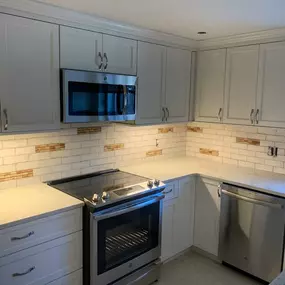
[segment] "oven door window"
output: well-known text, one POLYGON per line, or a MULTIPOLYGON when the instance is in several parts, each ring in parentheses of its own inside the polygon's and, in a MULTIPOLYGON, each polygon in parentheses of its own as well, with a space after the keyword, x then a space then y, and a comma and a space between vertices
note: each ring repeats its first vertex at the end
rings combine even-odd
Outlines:
POLYGON ((159 226, 160 204, 161 203, 158 202, 134 211, 107 219, 98 221, 98 274, 101 274, 126 262, 148 251, 157 247, 159 243, 159 226))
POLYGON ((69 116, 111 116, 124 115, 135 114, 135 86, 128 86, 107 84, 76 82, 69 81, 68 85, 69 95, 69 116))

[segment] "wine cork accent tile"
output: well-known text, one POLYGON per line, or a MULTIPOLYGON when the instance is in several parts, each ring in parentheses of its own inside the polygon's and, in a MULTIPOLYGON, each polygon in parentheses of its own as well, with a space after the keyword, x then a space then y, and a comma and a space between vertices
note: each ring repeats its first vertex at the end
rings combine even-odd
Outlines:
POLYGON ((117 144, 113 144, 105 145, 104 147, 104 151, 106 152, 119 150, 124 149, 124 145, 123 143, 119 143, 117 144))
POLYGON ((146 152, 146 156, 149 157, 157 156, 162 155, 162 149, 158 149, 160 150, 154 150, 146 152))
POLYGON ((31 169, 25 169, 27 170, 23 170, 8 172, 0 173, 0 182, 3 182, 13 180, 27 178, 33 177, 33 170, 31 169))
POLYGON ((245 138, 237 137, 236 140, 237 143, 239 143, 258 146, 260 145, 260 140, 256 139, 249 138, 245 138))
POLYGON ((53 143, 49 144, 37 145, 35 147, 35 151, 36 153, 51 152, 63 150, 65 149, 65 144, 63 143, 53 143))
POLYGON ((158 128, 158 133, 161 134, 173 133, 174 132, 174 128, 172 127, 167 127, 163 128, 158 128))
POLYGON ((81 128, 77 128, 77 133, 78 135, 85 134, 92 134, 99 133, 103 130, 102 129, 101 127, 79 127, 81 128))
POLYGON ((188 126, 187 129, 188 132, 191 132, 202 133, 203 131, 204 130, 200 127, 196 127, 188 126))
POLYGON ((219 151, 211 149, 202 148, 201 147, 199 151, 201 154, 215 156, 219 156, 219 151))

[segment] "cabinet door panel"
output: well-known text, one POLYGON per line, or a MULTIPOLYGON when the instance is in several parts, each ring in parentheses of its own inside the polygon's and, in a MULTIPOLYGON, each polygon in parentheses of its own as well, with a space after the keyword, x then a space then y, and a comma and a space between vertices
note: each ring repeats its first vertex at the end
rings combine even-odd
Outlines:
POLYGON ((60 29, 60 64, 61 68, 72 69, 84 70, 91 71, 99 71, 101 60, 99 54, 100 52, 103 57, 102 50, 102 42, 103 37, 102 34, 84 30, 73 28, 61 26, 60 29))
POLYGON ((143 42, 139 42, 138 47, 138 93, 137 116, 136 122, 139 124, 150 124, 161 123, 163 116, 162 107, 163 97, 165 93, 165 66, 166 48, 162 46, 143 42))
POLYGON ((218 255, 219 229, 220 205, 220 199, 218 196, 217 191, 218 183, 215 181, 211 181, 198 178, 196 185, 195 210, 194 240, 194 245, 199 248, 203 250, 216 256, 218 255))
MULTIPOLYGON (((103 53, 107 55, 108 63, 106 71, 112 73, 128 74, 132 75, 136 75, 137 69, 137 41, 118 37, 107 35, 103 35, 103 53)), ((106 56, 105 59, 106 62, 106 56)))
POLYGON ((255 109, 256 101, 257 86, 258 68, 259 48, 258 44, 253 46, 251 46, 232 48, 228 49, 227 53, 226 82, 225 93, 224 122, 234 123, 252 124, 250 116, 251 112, 255 109))
POLYGON ((190 51, 183 50, 172 48, 167 48, 166 80, 166 84, 165 105, 168 108, 169 112, 168 122, 184 122, 188 121, 189 113, 190 82, 190 75, 191 53, 190 51))
POLYGON ((1 14, 0 19, 0 60, 1 88, 2 130, 5 132, 11 132, 54 129, 59 128, 60 118, 59 110, 60 104, 59 99, 59 35, 58 26, 28 19, 1 14))
POLYGON ((224 92, 225 73, 226 53, 226 49, 221 49, 219 50, 203 51, 198 53, 198 66, 197 83, 197 87, 196 98, 197 102, 195 119, 198 121, 218 122, 219 120, 218 116, 220 108, 223 108, 224 92))
POLYGON ((260 49, 259 76, 258 90, 257 103, 257 107, 259 110, 259 124, 261 125, 268 126, 285 127, 285 111, 284 113, 285 100, 285 42, 278 43, 274 43, 266 44, 261 45, 260 49))

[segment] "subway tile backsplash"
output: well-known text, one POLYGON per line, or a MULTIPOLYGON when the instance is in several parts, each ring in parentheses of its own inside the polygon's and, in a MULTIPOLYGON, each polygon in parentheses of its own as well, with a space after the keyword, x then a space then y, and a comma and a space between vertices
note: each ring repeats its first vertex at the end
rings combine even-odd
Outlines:
POLYGON ((153 126, 132 126, 120 124, 106 124, 98 126, 93 126, 81 124, 79 125, 62 125, 63 129, 56 132, 4 135, 0 135, 0 189, 14 187, 83 174, 110 168, 116 168, 133 163, 137 163, 141 161, 149 161, 165 157, 181 156, 186 155, 186 124, 177 124, 153 126))
POLYGON ((187 125, 187 137, 186 152, 188 156, 193 156, 203 158, 222 163, 234 165, 242 167, 246 167, 278 173, 285 174, 285 129, 277 128, 272 128, 253 126, 245 126, 224 124, 206 123, 193 122, 187 125), (273 146, 278 147, 278 157, 267 156, 268 146, 273 146))

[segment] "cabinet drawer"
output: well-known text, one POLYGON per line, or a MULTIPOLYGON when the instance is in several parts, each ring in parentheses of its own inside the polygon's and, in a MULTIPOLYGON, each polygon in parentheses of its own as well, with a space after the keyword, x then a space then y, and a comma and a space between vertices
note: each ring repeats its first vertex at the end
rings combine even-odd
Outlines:
POLYGON ((177 198, 178 196, 179 189, 178 184, 179 181, 177 180, 173 181, 173 180, 171 181, 167 181, 165 182, 166 186, 164 191, 163 192, 165 195, 164 201, 171 200, 169 199, 177 198))
POLYGON ((82 285, 83 283, 83 277, 82 269, 78 270, 77 271, 70 274, 61 278, 50 283, 47 284, 50 285, 82 285))
POLYGON ((16 252, 39 244, 59 237, 67 235, 82 229, 82 209, 78 208, 70 211, 37 220, 12 227, 6 229, 0 230, 0 257, 9 255, 16 252))
POLYGON ((44 285, 63 276, 82 268, 82 231, 76 233, 24 250, 0 259, 0 267, 1 285, 44 285))

